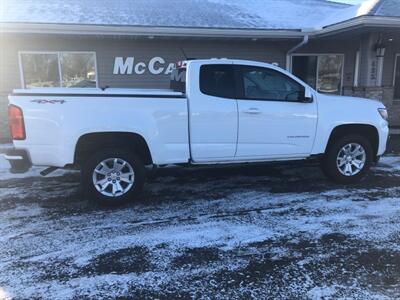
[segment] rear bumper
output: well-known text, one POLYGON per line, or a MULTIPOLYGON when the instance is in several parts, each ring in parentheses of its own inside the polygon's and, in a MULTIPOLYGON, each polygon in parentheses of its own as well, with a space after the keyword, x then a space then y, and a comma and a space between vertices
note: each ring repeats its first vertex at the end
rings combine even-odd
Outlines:
POLYGON ((24 173, 28 171, 32 166, 32 164, 29 156, 27 151, 22 149, 9 149, 4 156, 9 162, 11 166, 10 172, 15 173, 24 173))

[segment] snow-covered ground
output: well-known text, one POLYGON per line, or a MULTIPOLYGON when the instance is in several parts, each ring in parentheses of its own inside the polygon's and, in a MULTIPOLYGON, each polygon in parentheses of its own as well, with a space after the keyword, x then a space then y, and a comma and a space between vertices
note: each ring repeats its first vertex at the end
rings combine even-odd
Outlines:
POLYGON ((24 177, 9 174, 4 169, 0 171, 0 298, 37 298, 58 299, 89 298, 95 299, 121 297, 174 299, 179 298, 216 298, 220 299, 261 298, 287 299, 296 298, 323 299, 391 299, 400 297, 400 156, 384 157, 362 183, 349 187, 332 184, 323 177, 316 165, 300 163, 238 167, 160 170, 159 175, 148 184, 140 201, 124 207, 111 209, 100 208, 83 200, 79 188, 79 173, 68 172, 47 178, 37 177, 38 169, 24 177))
MULTIPOLYGON (((30 171, 25 173, 19 174, 13 174, 9 172, 10 165, 8 161, 4 158, 4 157, 0 152, 0 181, 12 179, 18 179, 32 177, 41 177, 40 172, 44 170, 45 168, 38 167, 34 167, 29 170, 30 171)), ((72 171, 59 169, 49 175, 48 177, 54 177, 63 176, 68 173, 74 172, 72 171)))

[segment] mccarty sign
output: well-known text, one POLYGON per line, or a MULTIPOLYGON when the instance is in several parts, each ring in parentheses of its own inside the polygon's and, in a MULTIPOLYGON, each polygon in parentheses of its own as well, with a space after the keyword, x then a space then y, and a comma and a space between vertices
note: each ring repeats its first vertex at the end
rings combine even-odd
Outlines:
MULTIPOLYGON (((136 62, 134 57, 115 57, 114 63, 113 74, 116 75, 133 75, 131 74, 142 75, 148 72, 153 75, 170 75, 175 67, 175 63, 170 62, 166 62, 164 58, 156 56, 152 58, 146 63, 142 61, 136 62)), ((274 65, 278 66, 278 63, 271 63, 274 65)))
POLYGON ((147 71, 154 75, 158 75, 163 74, 167 75, 171 73, 175 66, 175 63, 167 63, 164 58, 160 57, 154 57, 150 59, 147 63, 143 62, 136 62, 134 57, 115 57, 114 64, 113 74, 116 75, 133 75, 131 74, 142 75, 147 71))

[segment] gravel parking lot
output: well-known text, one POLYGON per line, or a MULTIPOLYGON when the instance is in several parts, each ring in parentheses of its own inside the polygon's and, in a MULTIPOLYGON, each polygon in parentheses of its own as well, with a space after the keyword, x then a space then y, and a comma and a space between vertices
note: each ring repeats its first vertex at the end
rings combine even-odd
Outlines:
POLYGON ((391 299, 400 297, 400 156, 392 155, 383 158, 362 183, 352 186, 342 186, 331 183, 323 176, 316 164, 294 163, 251 166, 190 169, 162 169, 146 186, 146 191, 138 202, 122 207, 110 209, 97 207, 81 198, 78 173, 57 171, 49 177, 40 177, 36 168, 27 175, 10 175, 2 162, 0 170, 0 298, 22 299, 27 298, 70 299, 95 298, 144 298, 172 299, 203 298, 233 299, 240 298, 269 298, 280 299, 299 298, 322 299, 338 298, 367 299, 391 299))

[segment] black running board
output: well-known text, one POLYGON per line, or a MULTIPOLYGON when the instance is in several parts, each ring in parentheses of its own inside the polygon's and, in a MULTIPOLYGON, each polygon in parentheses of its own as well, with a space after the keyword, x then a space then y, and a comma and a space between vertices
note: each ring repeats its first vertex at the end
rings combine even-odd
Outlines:
POLYGON ((46 176, 55 171, 59 168, 57 167, 49 167, 44 170, 40 172, 40 175, 45 176, 46 176))

